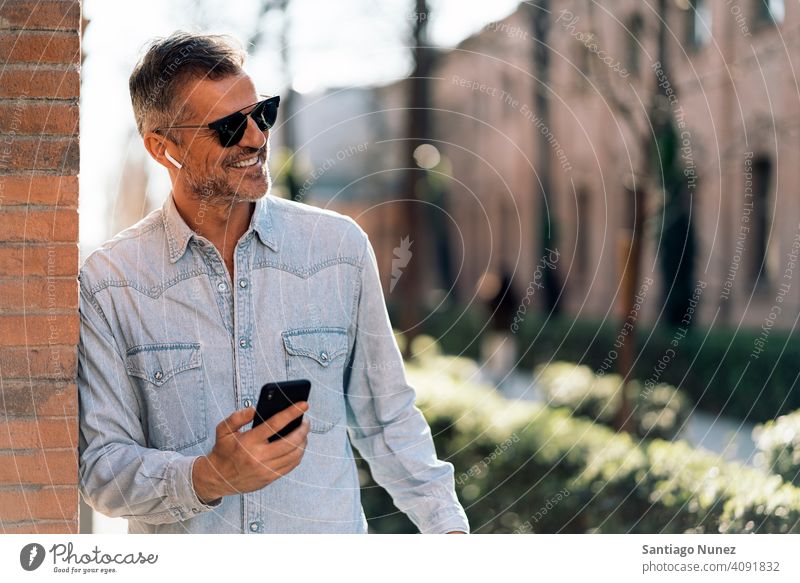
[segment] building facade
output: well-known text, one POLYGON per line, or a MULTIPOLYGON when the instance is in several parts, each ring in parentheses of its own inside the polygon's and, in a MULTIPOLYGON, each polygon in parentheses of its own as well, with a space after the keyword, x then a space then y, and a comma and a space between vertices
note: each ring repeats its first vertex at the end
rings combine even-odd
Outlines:
POLYGON ((793 327, 800 303, 800 275, 795 265, 800 244, 800 203, 795 193, 800 180, 798 120, 800 97, 794 63, 800 62, 800 4, 757 0, 665 0, 661 15, 654 4, 628 1, 553 0, 547 22, 548 71, 537 64, 533 18, 524 4, 502 21, 491 23, 439 58, 432 85, 436 115, 432 139, 448 161, 451 184, 448 195, 456 238, 462 240, 465 248, 452 250, 465 265, 457 283, 460 297, 468 299, 484 272, 512 271, 516 290, 525 292, 541 263, 542 183, 550 184, 546 203, 559 253, 558 276, 564 285, 562 306, 572 315, 601 318, 612 313, 620 287, 620 241, 628 235, 635 213, 643 213, 641 279, 653 279, 640 316, 654 322, 662 317, 664 291, 672 285, 660 273, 659 260, 663 253, 664 197, 647 159, 647 142, 652 140, 653 102, 672 117, 688 192, 693 233, 696 240, 694 279, 700 309, 692 317, 706 324, 759 327, 769 318, 779 327, 793 327), (635 208, 634 190, 644 189, 642 208, 635 208), (537 90, 548 100, 545 112, 537 104, 537 90))

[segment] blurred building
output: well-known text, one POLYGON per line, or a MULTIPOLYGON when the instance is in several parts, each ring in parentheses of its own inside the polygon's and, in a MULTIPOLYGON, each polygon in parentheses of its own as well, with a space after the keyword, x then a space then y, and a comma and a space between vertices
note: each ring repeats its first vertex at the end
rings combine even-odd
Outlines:
MULTIPOLYGON (((697 321, 761 326, 777 304, 783 312, 774 325, 790 327, 800 306, 800 268, 795 263, 800 241, 800 202, 794 194, 800 181, 799 146, 800 97, 793 62, 800 62, 800 5, 773 0, 665 0, 663 15, 637 0, 552 0, 548 25, 549 79, 546 90, 550 116, 542 116, 535 106, 534 43, 530 16, 525 5, 500 22, 491 23, 453 49, 439 55, 431 85, 436 109, 430 142, 440 151, 443 162, 430 171, 446 177, 444 207, 451 218, 440 227, 449 229, 451 263, 457 266, 455 297, 469 302, 483 274, 510 270, 518 294, 530 288, 541 265, 542 198, 539 180, 549 171, 549 199, 559 256, 556 268, 564 286, 563 304, 571 314, 602 317, 613 307, 620 283, 619 233, 632 225, 635 211, 646 217, 641 277, 655 280, 641 316, 652 321, 660 316, 664 283, 656 255, 682 251, 665 248, 661 240, 663 196, 647 175, 644 144, 651 138, 650 107, 658 82, 669 99, 660 101, 676 123, 679 153, 689 187, 691 220, 697 242, 693 280, 704 284, 697 321), (633 208, 633 189, 645 188, 645 208, 633 208), (540 165, 540 147, 548 148, 549 169, 540 165), (663 17, 665 48, 658 47, 663 17)), ((404 81, 375 90, 382 114, 377 140, 403 137, 404 81)), ((386 155, 371 172, 384 172, 390 179, 403 164, 400 151, 383 145, 375 148, 386 155)), ((386 178, 381 195, 396 193, 397 183, 386 178)), ((390 259, 396 233, 378 254, 390 259)), ((385 233, 378 225, 366 224, 366 228, 385 233)))

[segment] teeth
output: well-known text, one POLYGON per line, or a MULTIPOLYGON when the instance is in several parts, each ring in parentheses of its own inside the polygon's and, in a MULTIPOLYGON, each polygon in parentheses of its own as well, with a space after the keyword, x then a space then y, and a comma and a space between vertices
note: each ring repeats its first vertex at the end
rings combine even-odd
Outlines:
POLYGON ((258 158, 256 155, 255 157, 232 164, 232 166, 238 168, 242 168, 254 165, 258 162, 258 158))

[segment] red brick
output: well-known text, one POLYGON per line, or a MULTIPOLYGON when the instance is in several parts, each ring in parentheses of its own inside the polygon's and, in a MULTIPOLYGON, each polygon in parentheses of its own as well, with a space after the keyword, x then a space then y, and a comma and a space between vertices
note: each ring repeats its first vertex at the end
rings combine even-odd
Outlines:
POLYGON ((0 102, 0 133, 6 134, 6 139, 10 135, 76 135, 78 131, 79 115, 78 105, 69 102, 19 100, 19 101, 0 102))
POLYGON ((0 241, 9 242, 69 242, 76 241, 78 237, 78 214, 77 209, 31 209, 24 207, 17 207, 12 210, 0 211, 0 241))
POLYGON ((50 68, 40 67, 31 69, 5 65, 4 67, 0 67, 0 97, 9 97, 13 98, 24 97, 45 97, 53 99, 74 98, 79 95, 80 85, 79 71, 75 67, 63 68, 50 68))
POLYGON ((26 246, 20 245, 0 246, 0 277, 21 277, 44 276, 50 277, 67 276, 78 276, 78 249, 77 244, 57 244, 44 246, 26 246))
POLYGON ((0 0, 0 134, 5 138, 0 145, 0 371, 3 413, 0 417, 0 525, 5 533, 76 533, 78 529, 78 392, 75 382, 79 328, 78 301, 78 189, 79 155, 80 29, 83 25, 80 0, 0 0))
POLYGON ((61 416, 66 417, 78 415, 78 396, 76 383, 54 382, 46 383, 40 380, 26 381, 16 381, 4 379, 1 390, 4 407, 4 415, 11 417, 36 416, 61 416))
POLYGON ((74 488, 68 487, 22 487, 18 485, 7 489, 0 490, 0 517, 4 523, 26 521, 39 519, 64 520, 72 520, 77 517, 78 509, 78 494, 74 488))
POLYGON ((77 517, 71 521, 44 522, 39 520, 33 521, 27 521, 23 523, 9 523, 3 524, 3 534, 78 534, 78 522, 77 517))
POLYGON ((34 175, 16 176, 0 176, 0 205, 4 206, 29 204, 54 206, 60 208, 76 208, 78 203, 78 181, 77 176, 38 176, 34 175))
POLYGON ((68 1, 18 0, 4 0, 0 6, 0 28, 35 30, 78 30, 80 26, 81 15, 80 4, 77 0, 68 1))
POLYGON ((0 168, 11 170, 57 170, 60 174, 71 175, 77 175, 79 171, 79 144, 77 139, 63 138, 15 137, 10 145, 5 143, 0 147, 0 168))
POLYGON ((52 278, 30 277, 23 279, 0 279, 0 315, 4 312, 30 312, 52 310, 78 309, 78 283, 76 278, 52 278))
POLYGON ((46 63, 55 64, 71 64, 80 62, 80 45, 79 38, 76 34, 68 32, 42 32, 13 31, 9 32, 0 32, 0 53, 3 57, 3 63, 30 63, 38 65, 46 63))
POLYGON ((54 418, 0 419, 0 449, 22 449, 72 447, 77 447, 77 417, 72 417, 54 418))
POLYGON ((21 346, 51 344, 77 344, 79 335, 79 317, 77 312, 68 312, 64 313, 24 315, 0 315, 0 346, 21 346))
POLYGON ((77 346, 53 345, 51 346, 0 346, 0 367, 4 384, 10 379, 19 379, 28 380, 32 379, 73 380, 77 373, 77 346))
POLYGON ((78 473, 78 449, 63 450, 41 450, 13 451, 7 450, 0 452, 0 483, 13 485, 24 484, 65 485, 77 485, 78 473))

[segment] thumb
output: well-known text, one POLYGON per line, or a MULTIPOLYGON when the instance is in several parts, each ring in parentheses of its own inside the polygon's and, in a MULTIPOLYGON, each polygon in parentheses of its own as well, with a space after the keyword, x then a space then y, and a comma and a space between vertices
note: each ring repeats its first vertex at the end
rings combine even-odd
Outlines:
POLYGON ((237 432, 245 425, 253 421, 255 414, 255 407, 249 407, 244 409, 238 410, 218 424, 216 432, 218 440, 222 436, 237 432))

